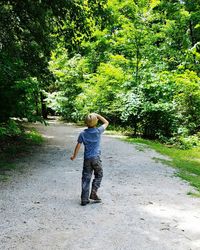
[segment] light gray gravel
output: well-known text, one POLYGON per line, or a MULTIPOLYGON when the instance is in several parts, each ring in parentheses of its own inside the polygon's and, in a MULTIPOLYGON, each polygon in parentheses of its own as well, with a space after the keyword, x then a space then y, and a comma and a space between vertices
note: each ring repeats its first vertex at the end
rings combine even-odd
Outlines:
POLYGON ((48 127, 40 125, 35 125, 47 139, 45 145, 35 149, 30 156, 19 159, 17 164, 21 171, 14 171, 9 181, 0 184, 0 250, 10 249, 19 250, 58 250, 62 249, 71 250, 87 249, 92 250, 200 250, 200 199, 189 197, 186 192, 193 190, 187 183, 174 176, 175 172, 172 168, 165 166, 154 158, 165 158, 144 146, 141 151, 141 146, 129 144, 109 135, 103 135, 102 142, 102 157, 104 169, 104 176, 99 194, 104 202, 100 204, 90 204, 84 207, 80 206, 81 177, 83 154, 83 150, 79 153, 78 158, 73 162, 69 159, 73 151, 77 137, 82 128, 72 126, 52 121, 48 127))

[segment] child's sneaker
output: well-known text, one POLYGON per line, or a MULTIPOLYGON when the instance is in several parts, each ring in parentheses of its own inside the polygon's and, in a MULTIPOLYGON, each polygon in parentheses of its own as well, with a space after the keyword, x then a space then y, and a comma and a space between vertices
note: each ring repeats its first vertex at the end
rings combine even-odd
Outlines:
POLYGON ((82 200, 81 203, 82 206, 84 206, 90 203, 90 201, 88 200, 82 200))
POLYGON ((96 202, 101 202, 101 198, 98 197, 96 191, 91 191, 90 198, 90 199, 95 201, 96 202))

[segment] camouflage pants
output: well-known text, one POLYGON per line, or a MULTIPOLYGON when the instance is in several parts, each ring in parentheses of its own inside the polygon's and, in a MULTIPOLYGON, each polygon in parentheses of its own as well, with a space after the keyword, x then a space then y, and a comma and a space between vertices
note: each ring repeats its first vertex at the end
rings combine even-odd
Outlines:
POLYGON ((103 175, 102 163, 99 157, 97 158, 89 159, 85 159, 84 161, 82 175, 82 187, 81 200, 88 200, 89 196, 90 187, 90 183, 93 172, 94 172, 94 178, 92 182, 92 190, 93 190, 97 191, 100 186, 103 175))

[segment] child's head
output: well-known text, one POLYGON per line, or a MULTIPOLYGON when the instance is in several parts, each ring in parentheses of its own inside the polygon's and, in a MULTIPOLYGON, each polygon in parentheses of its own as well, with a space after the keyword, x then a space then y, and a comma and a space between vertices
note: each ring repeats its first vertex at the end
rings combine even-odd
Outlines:
POLYGON ((90 113, 92 114, 88 114, 85 119, 85 122, 88 127, 91 128, 95 127, 97 125, 98 119, 96 115, 97 114, 90 113))

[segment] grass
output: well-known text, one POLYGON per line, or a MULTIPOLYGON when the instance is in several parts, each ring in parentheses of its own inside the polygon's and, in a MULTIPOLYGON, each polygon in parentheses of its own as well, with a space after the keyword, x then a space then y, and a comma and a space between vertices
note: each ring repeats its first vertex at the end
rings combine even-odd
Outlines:
POLYGON ((42 144, 44 140, 42 136, 40 136, 42 135, 38 133, 36 129, 32 128, 30 129, 32 130, 28 130, 24 133, 23 138, 25 143, 29 143, 33 145, 38 145, 42 144))
POLYGON ((9 178, 11 172, 16 169, 15 160, 17 158, 21 156, 29 154, 30 151, 33 146, 37 145, 41 145, 44 139, 42 137, 35 129, 31 128, 32 129, 26 129, 26 131, 20 135, 15 137, 3 138, 1 138, 0 151, 0 181, 7 181, 9 178))
POLYGON ((198 147, 186 150, 179 149, 175 147, 171 147, 167 146, 155 141, 146 140, 139 138, 131 138, 127 137, 125 140, 131 143, 143 144, 147 145, 151 148, 158 152, 171 158, 171 161, 165 161, 164 163, 172 166, 178 169, 179 170, 177 175, 183 179, 189 182, 192 186, 196 188, 197 192, 198 193, 194 193, 190 192, 188 194, 200 197, 200 147, 198 147))

